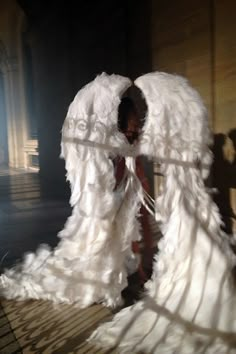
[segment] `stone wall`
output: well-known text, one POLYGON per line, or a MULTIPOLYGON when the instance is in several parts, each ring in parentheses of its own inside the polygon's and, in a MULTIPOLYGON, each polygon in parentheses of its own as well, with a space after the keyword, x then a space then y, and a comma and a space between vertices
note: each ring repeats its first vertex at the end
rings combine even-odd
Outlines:
POLYGON ((172 2, 171 7, 168 2, 161 0, 158 1, 152 0, 152 65, 154 70, 161 70, 186 76, 189 79, 193 86, 197 88, 205 101, 209 110, 209 118, 214 131, 219 132, 226 133, 231 129, 236 127, 236 61, 235 57, 236 45, 236 22, 234 17, 236 10, 236 2, 233 0, 227 0, 223 1, 219 0, 201 0, 195 1, 181 0, 177 2, 172 2))
MULTIPOLYGON (((152 70, 165 71, 182 75, 188 78, 193 86, 199 91, 207 106, 209 113, 209 122, 215 134, 223 134, 215 136, 215 142, 222 144, 220 156, 213 156, 216 162, 212 167, 217 166, 217 173, 212 172, 211 184, 218 189, 222 198, 217 198, 228 217, 236 206, 236 158, 233 166, 231 162, 236 155, 231 141, 227 136, 229 131, 236 128, 236 35, 236 23, 235 19, 236 5, 235 0, 201 0, 195 1, 181 0, 170 3, 163 0, 156 1, 152 0, 152 70)), ((155 166, 155 189, 158 194, 160 179, 158 167, 155 166)), ((220 151, 219 147, 214 147, 214 151, 220 151)))

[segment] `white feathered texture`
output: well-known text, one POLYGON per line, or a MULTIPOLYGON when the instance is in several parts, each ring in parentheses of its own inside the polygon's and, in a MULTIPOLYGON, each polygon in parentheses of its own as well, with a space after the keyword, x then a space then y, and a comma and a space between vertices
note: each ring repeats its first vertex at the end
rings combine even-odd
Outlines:
POLYGON ((131 251, 131 241, 140 237, 136 216, 138 209, 138 199, 132 188, 140 188, 134 177, 134 171, 128 171, 128 184, 124 181, 118 191, 114 192, 115 183, 114 170, 112 159, 118 152, 123 153, 129 148, 128 140, 117 130, 117 113, 121 95, 131 84, 129 79, 116 75, 110 75, 102 74, 78 92, 70 106, 62 130, 62 155, 66 163, 67 177, 70 182, 72 193, 70 201, 73 208, 72 214, 67 221, 64 229, 60 234, 61 240, 56 248, 52 252, 45 246, 40 247, 36 254, 29 254, 19 268, 6 271, 1 277, 1 294, 8 298, 16 298, 21 300, 29 298, 51 300, 55 302, 74 303, 82 308, 96 302, 101 302, 108 306, 117 306, 121 300, 121 292, 127 282, 127 275, 125 267, 125 261, 131 251))
POLYGON ((233 271, 235 264, 235 258, 224 235, 219 231, 221 222, 217 208, 206 191, 202 177, 209 167, 210 157, 208 145, 211 140, 204 106, 199 96, 183 78, 165 73, 153 73, 137 78, 136 85, 143 91, 148 107, 148 113, 144 127, 139 149, 143 153, 163 161, 162 170, 165 176, 161 194, 156 203, 157 213, 163 223, 162 231, 164 236, 158 245, 159 251, 154 264, 154 272, 152 278, 147 284, 145 297, 135 305, 124 309, 114 317, 112 322, 104 324, 95 331, 90 339, 97 344, 107 347, 119 346, 121 353, 131 353, 140 352, 162 354, 188 354, 192 353, 231 354, 236 353, 236 292, 233 271))

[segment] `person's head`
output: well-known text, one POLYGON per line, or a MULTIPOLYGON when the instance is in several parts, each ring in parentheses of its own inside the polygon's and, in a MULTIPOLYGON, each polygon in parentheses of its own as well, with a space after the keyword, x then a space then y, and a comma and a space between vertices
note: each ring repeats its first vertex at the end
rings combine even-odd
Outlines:
POLYGON ((214 134, 214 141, 212 149, 213 155, 214 153, 215 158, 223 158, 224 154, 223 153, 223 149, 226 142, 226 136, 222 133, 216 133, 218 134, 214 134))
POLYGON ((233 144, 235 151, 236 149, 236 128, 235 128, 231 130, 230 130, 228 134, 228 136, 231 140, 233 144))
POLYGON ((124 134, 125 134, 128 140, 131 144, 138 138, 139 130, 139 120, 137 112, 134 104, 132 100, 128 97, 124 97, 121 101, 118 111, 118 129, 124 134))

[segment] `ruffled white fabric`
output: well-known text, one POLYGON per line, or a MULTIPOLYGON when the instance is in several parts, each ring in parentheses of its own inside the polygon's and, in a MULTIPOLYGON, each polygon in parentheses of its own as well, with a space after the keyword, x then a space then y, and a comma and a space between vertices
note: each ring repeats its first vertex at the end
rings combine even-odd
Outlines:
POLYGON ((143 352, 147 353, 176 354, 204 353, 211 354, 236 354, 236 291, 233 270, 235 266, 235 257, 230 249, 228 241, 220 229, 221 220, 217 208, 205 188, 203 178, 208 174, 211 157, 208 147, 211 138, 208 126, 205 108, 197 92, 188 85, 187 81, 178 76, 162 73, 151 73, 138 78, 135 83, 144 93, 148 106, 148 113, 140 142, 139 151, 162 162, 162 171, 165 177, 160 196, 156 199, 156 217, 162 221, 163 239, 158 243, 159 251, 155 261, 153 278, 146 284, 146 296, 135 305, 124 309, 114 317, 113 321, 100 326, 90 338, 95 344, 107 347, 119 346, 120 352, 125 353, 143 352))
POLYGON ((117 113, 121 95, 131 84, 129 79, 116 75, 110 75, 102 74, 78 92, 70 106, 62 130, 62 156, 66 161, 67 178, 70 183, 72 192, 70 202, 73 208, 72 214, 67 221, 64 228, 59 235, 61 239, 57 247, 52 251, 46 246, 41 246, 35 254, 28 254, 22 264, 18 268, 7 270, 1 277, 1 294, 9 299, 15 298, 21 300, 30 298, 51 300, 56 303, 60 302, 76 304, 82 308, 96 302, 101 302, 107 306, 115 307, 121 303, 121 292, 127 284, 127 272, 125 265, 127 259, 131 254, 131 241, 140 238, 139 225, 136 216, 138 212, 138 199, 135 192, 140 187, 134 175, 134 159, 130 156, 127 169, 129 176, 115 193, 114 190, 115 184, 114 169, 112 159, 117 153, 124 154, 130 147, 125 137, 117 130, 117 113))

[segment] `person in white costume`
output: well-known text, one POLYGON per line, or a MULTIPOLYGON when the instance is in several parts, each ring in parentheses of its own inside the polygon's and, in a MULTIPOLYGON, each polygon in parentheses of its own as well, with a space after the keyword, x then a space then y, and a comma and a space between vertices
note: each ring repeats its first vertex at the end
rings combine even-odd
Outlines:
POLYGON ((64 228, 59 235, 61 239, 57 247, 52 251, 46 246, 41 246, 37 252, 28 254, 22 264, 15 268, 7 270, 0 278, 0 293, 8 299, 46 299, 58 303, 66 303, 75 304, 82 308, 100 302, 107 306, 115 307, 121 304, 121 291, 127 286, 127 270, 125 266, 128 258, 132 257, 131 242, 140 239, 139 224, 136 218, 139 208, 139 199, 136 195, 141 187, 135 177, 135 159, 131 157, 127 158, 128 172, 129 176, 121 182, 118 188, 114 191, 116 183, 112 159, 117 155, 126 155, 130 149, 130 145, 125 137, 117 128, 118 108, 122 94, 131 84, 130 79, 117 75, 110 75, 102 74, 78 92, 70 106, 62 130, 61 156, 65 158, 67 175, 72 191, 70 202, 73 208, 72 214, 67 221, 64 228))
POLYGON ((142 300, 118 313, 110 323, 104 324, 95 331, 90 340, 106 347, 119 346, 121 352, 132 353, 141 351, 146 353, 175 354, 205 353, 210 354, 236 354, 236 289, 234 272, 236 261, 227 239, 220 229, 221 220, 217 209, 204 185, 203 178, 207 177, 212 157, 208 147, 212 139, 208 126, 206 110, 198 93, 182 77, 158 72, 141 76, 134 82, 144 94, 148 107, 148 111, 141 138, 135 152, 130 150, 129 144, 117 128, 117 110, 121 96, 131 83, 129 79, 114 75, 101 75, 77 94, 69 109, 62 131, 62 154, 66 161, 67 176, 71 184, 72 192, 71 201, 73 212, 60 236, 61 240, 53 252, 42 248, 35 254, 30 254, 18 269, 11 269, 1 276, 1 293, 8 298, 27 299, 49 299, 55 302, 77 303, 82 308, 96 302, 101 302, 108 306, 117 306, 121 299, 120 292, 126 285, 125 261, 133 240, 139 239, 139 229, 136 217, 140 201, 144 202, 143 192, 135 174, 135 156, 143 154, 161 163, 164 180, 161 193, 155 202, 156 219, 161 220, 163 237, 158 245, 159 251, 155 261, 152 279, 146 284, 146 295, 142 300), (112 160, 116 154, 126 156, 128 178, 118 193, 114 193, 115 181, 112 160))
POLYGON ((194 353, 221 354, 236 354, 236 306, 235 257, 225 236, 220 229, 221 220, 217 209, 204 185, 203 179, 207 176, 211 161, 211 155, 208 147, 211 142, 211 136, 208 126, 207 113, 200 97, 183 77, 158 72, 144 75, 134 82, 144 94, 148 107, 147 117, 139 143, 139 152, 161 162, 162 172, 165 176, 160 196, 156 200, 156 218, 161 220, 163 237, 158 245, 159 252, 156 256, 152 279, 146 283, 146 293, 142 300, 131 306, 120 311, 111 322, 101 325, 92 335, 90 340, 97 344, 108 348, 118 346, 121 353, 190 354, 194 353))

